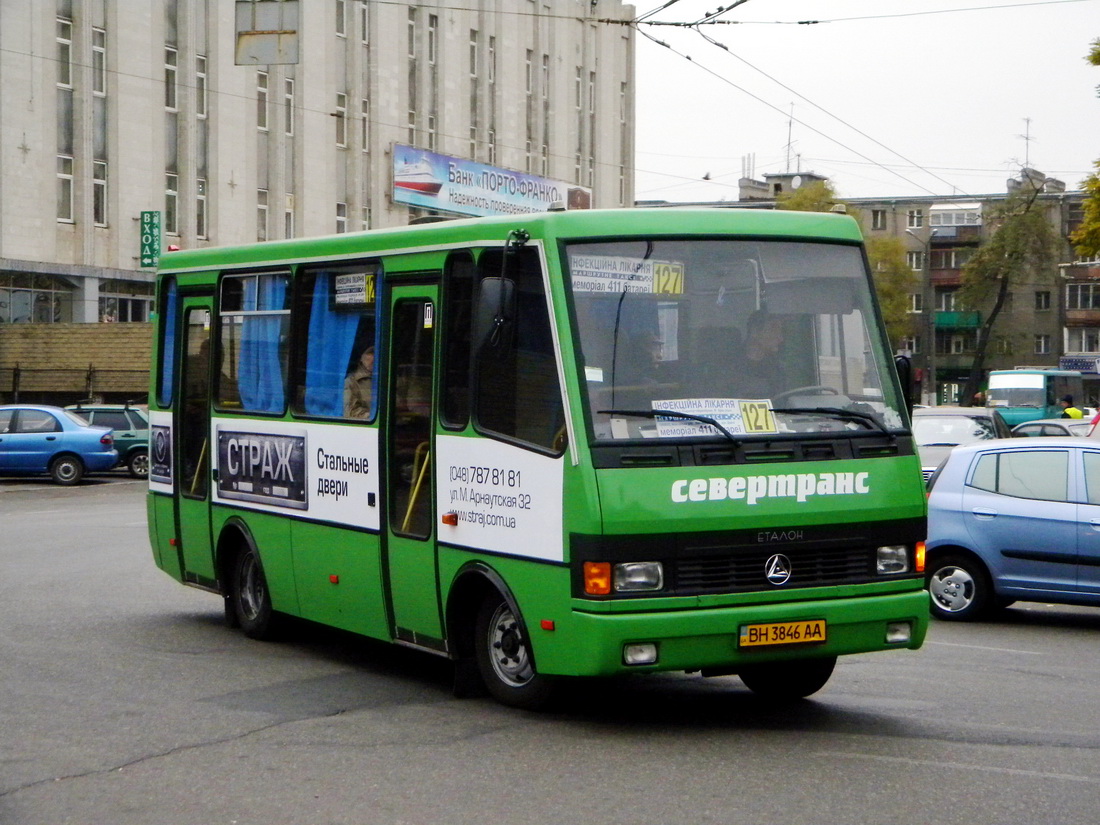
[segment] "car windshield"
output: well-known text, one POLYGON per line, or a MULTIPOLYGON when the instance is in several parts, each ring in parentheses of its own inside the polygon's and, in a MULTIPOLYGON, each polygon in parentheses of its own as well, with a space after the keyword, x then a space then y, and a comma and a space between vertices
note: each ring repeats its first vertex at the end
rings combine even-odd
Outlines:
POLYGON ((875 320, 869 281, 859 246, 785 241, 684 239, 641 239, 567 244, 567 263, 592 436, 597 439, 777 436, 802 433, 878 433, 903 427, 902 406, 892 379, 892 366, 875 320))
POLYGON ((949 415, 915 416, 913 423, 913 430, 918 446, 946 445, 953 446, 985 439, 994 439, 996 435, 992 421, 985 417, 973 417, 958 415, 949 415))

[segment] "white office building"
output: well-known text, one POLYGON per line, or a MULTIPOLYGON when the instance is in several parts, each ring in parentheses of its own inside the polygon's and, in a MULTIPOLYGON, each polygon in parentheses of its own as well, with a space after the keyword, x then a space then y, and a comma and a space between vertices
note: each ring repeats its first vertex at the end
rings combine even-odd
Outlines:
POLYGON ((530 188, 560 194, 572 206, 615 207, 633 201, 633 7, 614 0, 426 0, 241 0, 4 0, 0 5, 0 323, 146 322, 151 306, 155 231, 141 235, 159 220, 163 249, 235 244, 392 226, 426 213, 477 214, 496 208, 528 209, 465 193, 448 198, 410 186, 411 158, 468 173, 488 169, 546 184, 530 188))

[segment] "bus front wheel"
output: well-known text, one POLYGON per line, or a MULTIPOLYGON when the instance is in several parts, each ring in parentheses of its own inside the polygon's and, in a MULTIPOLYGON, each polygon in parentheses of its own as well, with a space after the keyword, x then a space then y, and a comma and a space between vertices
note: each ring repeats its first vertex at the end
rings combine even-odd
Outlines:
POLYGON ((500 594, 495 592, 484 600, 478 613, 475 629, 475 653, 479 671, 486 688, 492 696, 503 704, 529 710, 536 710, 547 706, 554 691, 553 680, 536 672, 522 618, 500 594))
POLYGON ((738 674, 742 681, 750 690, 764 698, 773 700, 786 701, 804 698, 820 690, 830 678, 836 663, 836 656, 817 659, 801 660, 767 663, 749 666, 739 670, 738 674))
POLYGON ((269 592, 258 554, 254 548, 247 547, 237 555, 233 570, 232 606, 238 623, 245 635, 252 639, 265 640, 273 637, 275 626, 275 616, 272 606, 269 592))

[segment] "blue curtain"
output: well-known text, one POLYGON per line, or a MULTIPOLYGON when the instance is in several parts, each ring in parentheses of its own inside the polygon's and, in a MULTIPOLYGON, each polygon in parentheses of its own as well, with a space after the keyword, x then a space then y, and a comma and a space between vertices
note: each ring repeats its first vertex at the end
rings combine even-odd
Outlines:
MULTIPOLYGON (((284 373, 281 354, 283 337, 288 315, 257 316, 245 315, 242 322, 239 368, 239 390, 243 409, 250 411, 280 413, 285 409, 284 373)), ((287 276, 264 275, 245 278, 242 310, 247 311, 268 311, 285 309, 287 285, 287 276)))
POLYGON ((314 287, 310 316, 304 399, 305 413, 313 415, 339 417, 344 415, 343 387, 360 318, 357 312, 335 312, 330 302, 332 276, 328 273, 318 273, 314 287))
POLYGON ((161 407, 168 406, 173 400, 174 377, 176 358, 177 317, 178 313, 176 285, 175 279, 171 278, 166 289, 162 306, 164 314, 161 324, 163 335, 160 354, 161 370, 158 392, 158 402, 161 407))

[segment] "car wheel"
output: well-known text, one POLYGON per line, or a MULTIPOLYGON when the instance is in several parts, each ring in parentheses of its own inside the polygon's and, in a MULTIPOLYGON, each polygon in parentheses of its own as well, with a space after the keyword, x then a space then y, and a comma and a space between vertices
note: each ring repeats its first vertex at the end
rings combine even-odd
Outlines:
POLYGON ((267 640, 274 637, 276 628, 276 615, 273 610, 269 592, 263 570, 256 550, 248 546, 237 555, 233 569, 231 600, 238 624, 247 637, 259 640, 267 640))
POLYGON ((759 664, 740 668, 738 674, 742 681, 750 690, 766 699, 780 701, 789 701, 804 698, 820 690, 826 684, 834 669, 837 657, 832 656, 819 659, 799 660, 759 664))
POLYGON ((522 619, 505 598, 495 591, 482 602, 475 625, 475 653, 479 671, 486 688, 492 696, 503 704, 529 710, 537 710, 547 706, 554 692, 555 686, 554 680, 536 673, 522 619))
POLYGON ((988 582, 988 575, 980 563, 960 555, 949 555, 941 558, 931 565, 927 578, 927 585, 931 598, 931 612, 933 616, 945 620, 970 621, 978 619, 988 610, 991 600, 991 587, 988 582))
POLYGON ((49 470, 52 480, 59 485, 70 486, 77 484, 82 478, 84 474, 84 466, 80 459, 74 456, 61 456, 54 460, 50 466, 49 470))
POLYGON ((127 460, 128 471, 132 477, 141 479, 147 478, 149 470, 149 460, 147 450, 139 450, 132 453, 127 460))

